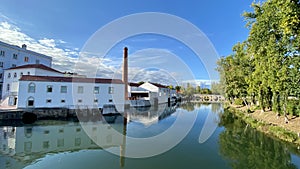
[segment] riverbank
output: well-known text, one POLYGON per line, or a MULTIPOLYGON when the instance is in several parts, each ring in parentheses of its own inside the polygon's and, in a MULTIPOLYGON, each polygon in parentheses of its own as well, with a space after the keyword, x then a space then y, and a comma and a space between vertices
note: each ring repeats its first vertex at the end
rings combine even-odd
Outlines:
POLYGON ((273 136, 282 140, 288 142, 292 143, 298 146, 300 146, 300 117, 293 116, 289 115, 288 117, 289 121, 287 124, 285 121, 285 117, 283 116, 277 116, 277 113, 270 111, 262 112, 259 110, 252 111, 251 113, 248 113, 247 108, 246 106, 227 105, 225 108, 230 110, 232 112, 237 116, 242 119, 249 125, 253 128, 254 128, 271 136, 273 136))

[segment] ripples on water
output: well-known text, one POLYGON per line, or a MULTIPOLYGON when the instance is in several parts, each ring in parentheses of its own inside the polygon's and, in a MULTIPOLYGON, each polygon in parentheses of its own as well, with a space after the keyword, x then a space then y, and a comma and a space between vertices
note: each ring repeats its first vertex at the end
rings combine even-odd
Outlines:
MULTIPOLYGON (((249 168, 288 169, 300 168, 300 151, 290 145, 269 137, 264 134, 252 129, 245 124, 231 113, 226 110, 223 111, 222 105, 218 104, 205 105, 185 103, 179 106, 168 107, 164 104, 159 107, 146 109, 131 109, 128 115, 127 123, 124 123, 124 119, 121 115, 102 117, 100 121, 87 120, 81 123, 75 120, 65 121, 39 121, 32 125, 4 126, 0 127, 0 167, 4 169, 19 169, 23 168, 32 169, 64 168, 81 169, 107 168, 105 169, 124 168, 133 169, 137 168, 142 169, 150 169, 201 168, 215 168, 220 169, 224 168, 247 169, 249 168), (195 122, 185 138, 177 145, 163 154, 147 158, 125 158, 111 153, 105 150, 117 150, 121 156, 135 148, 127 138, 148 138, 159 135, 169 130, 175 123, 179 116, 189 120, 181 122, 176 132, 164 141, 175 139, 177 135, 184 134, 182 129, 191 122, 194 117, 195 122), (207 141, 201 144, 199 142, 199 136, 203 128, 208 125, 207 121, 211 123, 210 125, 216 128, 207 141), (126 133, 127 139, 121 135, 126 133)), ((145 151, 155 147, 146 147, 150 145, 144 145, 145 147, 134 151, 145 151)), ((153 145, 161 146, 166 143, 158 140, 153 145)))

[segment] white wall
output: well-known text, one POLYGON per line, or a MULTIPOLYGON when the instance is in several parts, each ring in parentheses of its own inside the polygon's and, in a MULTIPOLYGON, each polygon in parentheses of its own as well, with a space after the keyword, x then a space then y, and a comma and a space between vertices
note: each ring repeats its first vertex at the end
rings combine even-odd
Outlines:
POLYGON ((150 95, 150 99, 151 101, 155 99, 155 96, 158 100, 159 105, 160 103, 164 103, 168 102, 169 95, 170 93, 170 89, 166 88, 160 88, 150 83, 147 82, 143 84, 139 87, 142 88, 143 88, 152 92, 152 93, 156 93, 158 94, 154 94, 150 95))
POLYGON ((11 68, 14 63, 17 66, 19 66, 27 64, 36 64, 38 59, 40 64, 47 65, 45 66, 51 67, 52 62, 52 58, 48 56, 34 52, 31 51, 26 49, 21 48, 17 46, 11 45, 1 42, 0 43, 0 51, 5 51, 5 56, 0 56, 0 62, 2 62, 4 63, 2 69, 0 66, 0 73, 3 73, 3 70, 6 69, 11 68), (13 59, 13 54, 17 54, 17 59, 13 59), (26 62, 25 63, 24 58, 27 57, 29 58, 28 62, 26 62))
POLYGON ((62 73, 55 72, 41 69, 33 68, 24 68, 20 69, 16 69, 6 70, 4 72, 4 77, 3 75, 4 80, 2 90, 2 99, 4 99, 8 96, 11 95, 10 92, 18 92, 18 88, 15 88, 18 86, 13 86, 13 83, 18 81, 21 77, 21 73, 23 73, 23 75, 29 75, 46 76, 64 76, 64 74, 62 73), (7 91, 7 84, 10 84, 10 91, 7 91), (14 75, 16 72, 17 77, 14 77, 14 75), (8 78, 8 76, 10 73, 10 78, 8 78))
MULTIPOLYGON (((28 81, 20 81, 19 84, 18 102, 17 105, 18 108, 24 108, 28 107, 27 105, 27 101, 29 97, 34 97, 34 108, 42 108, 49 107, 47 108, 56 107, 63 107, 74 108, 74 106, 82 106, 95 107, 102 108, 104 104, 114 104, 119 105, 124 104, 124 84, 112 84, 88 83, 54 82, 43 82, 37 81, 33 82, 36 86, 35 93, 28 93, 28 85, 32 82, 28 81), (60 93, 61 86, 67 86, 67 93, 60 93), (99 85, 100 89, 99 94, 94 94, 94 87, 99 85), (81 94, 77 92, 79 86, 83 86, 84 92, 81 94), (52 92, 50 93, 47 92, 47 85, 52 85, 52 92), (109 87, 114 87, 114 93, 110 94, 108 93, 109 87), (93 102, 96 98, 99 102, 93 102), (51 100, 51 103, 47 103, 47 100, 51 100), (112 102, 108 101, 112 98, 112 102), (61 100, 65 100, 64 104, 61 100), (83 102, 79 102, 80 99, 83 102)), ((124 111, 124 110, 122 105, 120 111, 124 111)))
POLYGON ((5 51, 5 55, 4 56, 0 56, 0 62, 3 62, 3 66, 1 67, 0 68, 0 74, 2 74, 2 78, 0 78, 0 94, 2 97, 2 87, 4 79, 4 70, 12 67, 12 65, 19 66, 29 64, 36 64, 38 60, 40 62, 38 63, 45 65, 49 67, 51 67, 52 63, 52 58, 48 56, 41 54, 25 49, 19 47, 14 45, 10 45, 2 42, 0 40, 0 51, 5 51), (25 57, 29 57, 28 62, 25 62, 24 59, 25 57), (17 54, 17 59, 15 59, 13 58, 13 54, 17 54))

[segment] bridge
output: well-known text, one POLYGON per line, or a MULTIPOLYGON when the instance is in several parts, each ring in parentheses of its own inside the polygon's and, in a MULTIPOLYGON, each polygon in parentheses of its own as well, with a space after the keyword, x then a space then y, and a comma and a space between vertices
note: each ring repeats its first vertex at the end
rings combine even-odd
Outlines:
POLYGON ((205 94, 194 94, 191 100, 191 102, 207 103, 221 103, 225 101, 225 97, 221 95, 205 94))

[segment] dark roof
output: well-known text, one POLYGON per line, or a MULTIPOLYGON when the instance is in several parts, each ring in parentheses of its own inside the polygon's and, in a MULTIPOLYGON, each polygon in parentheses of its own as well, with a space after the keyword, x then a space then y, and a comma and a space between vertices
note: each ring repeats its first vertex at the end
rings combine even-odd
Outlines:
POLYGON ((20 69, 29 68, 36 68, 45 70, 59 73, 63 73, 50 67, 46 66, 42 64, 26 64, 28 65, 24 65, 11 68, 7 69, 8 70, 20 69))
POLYGON ((36 81, 53 82, 74 82, 91 83, 104 83, 111 84, 109 83, 116 84, 123 84, 122 80, 118 79, 113 79, 95 78, 90 78, 72 77, 66 77, 48 76, 39 76, 23 75, 20 79, 20 81, 36 81))
POLYGON ((162 88, 167 88, 169 87, 161 84, 150 82, 149 83, 157 87, 162 88))
POLYGON ((130 82, 129 85, 129 86, 138 87, 142 84, 130 82))

